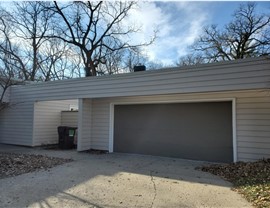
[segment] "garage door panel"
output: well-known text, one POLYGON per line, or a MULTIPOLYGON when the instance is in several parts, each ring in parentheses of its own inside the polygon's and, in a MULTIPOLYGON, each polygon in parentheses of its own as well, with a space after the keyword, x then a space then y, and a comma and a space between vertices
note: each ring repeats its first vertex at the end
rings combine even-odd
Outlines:
POLYGON ((184 103, 162 104, 123 105, 119 105, 115 106, 114 136, 114 152, 120 152, 145 154, 174 157, 211 161, 230 162, 233 160, 232 145, 232 108, 231 102, 207 102, 205 103, 184 103))

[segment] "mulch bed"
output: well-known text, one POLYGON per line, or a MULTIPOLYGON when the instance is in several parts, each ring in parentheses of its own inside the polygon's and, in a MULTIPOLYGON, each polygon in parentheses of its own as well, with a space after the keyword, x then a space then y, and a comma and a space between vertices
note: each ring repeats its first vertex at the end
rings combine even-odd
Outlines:
POLYGON ((72 161, 71 159, 67 159, 51 157, 41 155, 25 154, 6 153, 0 152, 0 179, 10 177, 16 176, 22 174, 31 172, 39 170, 46 170, 55 166, 63 164, 72 161))
POLYGON ((270 159, 266 159, 255 162, 240 162, 228 164, 216 164, 197 168, 203 171, 208 172, 221 177, 226 180, 230 181, 234 186, 233 190, 234 190, 241 194, 256 207, 263 208, 270 207, 270 159))

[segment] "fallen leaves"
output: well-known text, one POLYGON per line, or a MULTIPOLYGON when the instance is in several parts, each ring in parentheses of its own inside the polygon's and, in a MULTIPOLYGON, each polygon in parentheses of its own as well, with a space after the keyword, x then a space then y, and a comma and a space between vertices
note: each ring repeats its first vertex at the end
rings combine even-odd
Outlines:
POLYGON ((22 174, 44 169, 45 170, 64 163, 73 161, 71 159, 67 159, 51 157, 40 155, 23 154, 7 153, 0 153, 0 179, 8 177, 10 177, 22 174))
POLYGON ((233 190, 234 190, 241 194, 249 201, 253 203, 253 205, 259 208, 263 208, 270 207, 270 159, 265 159, 255 162, 240 162, 228 164, 216 164, 197 168, 203 171, 213 173, 211 174, 217 175, 221 177, 226 180, 230 181, 234 186, 233 190))

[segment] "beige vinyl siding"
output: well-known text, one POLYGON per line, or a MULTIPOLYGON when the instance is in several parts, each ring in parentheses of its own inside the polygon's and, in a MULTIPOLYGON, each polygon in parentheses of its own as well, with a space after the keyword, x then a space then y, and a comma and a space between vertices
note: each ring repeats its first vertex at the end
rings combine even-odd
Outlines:
POLYGON ((240 157, 246 160, 252 160, 270 157, 270 95, 266 91, 265 96, 259 97, 254 98, 250 97, 238 99, 237 108, 238 124, 237 129, 238 147, 238 153, 240 157))
POLYGON ((270 72, 270 60, 263 58, 250 59, 195 66, 187 68, 175 68, 132 73, 106 76, 81 78, 69 80, 55 81, 45 83, 31 84, 24 86, 16 86, 12 87, 12 100, 23 99, 39 101, 43 100, 64 99, 91 98, 130 96, 156 95, 163 94, 186 93, 206 92, 257 89, 266 88, 269 80, 270 72))
POLYGON ((268 113, 270 109, 270 98, 268 90, 259 90, 257 91, 243 91, 216 93, 204 93, 182 94, 151 96, 129 97, 110 98, 98 99, 93 99, 92 112, 93 114, 91 123, 92 122, 91 146, 94 148, 108 150, 109 148, 109 133, 110 123, 109 125, 110 117, 110 103, 119 103, 126 102, 130 103, 147 102, 163 102, 174 101, 184 102, 182 101, 192 102, 192 100, 207 100, 229 98, 236 98, 236 120, 237 150, 238 160, 255 160, 259 158, 270 157, 270 113, 268 113))
POLYGON ((0 143, 13 144, 21 145, 32 146, 33 118, 33 112, 34 106, 32 102, 16 102, 18 103, 13 103, 10 107, 0 112, 0 143))
POLYGON ((61 124, 62 126, 77 127, 78 125, 78 111, 62 111, 61 114, 61 124))
POLYGON ((93 149, 108 150, 109 134, 109 128, 110 108, 109 101, 106 99, 94 99, 92 102, 92 117, 91 121, 92 123, 91 142, 91 146, 93 149))
POLYGON ((79 130, 78 131, 78 137, 77 150, 80 151, 89 150, 91 147, 91 128, 92 106, 92 100, 90 99, 79 99, 79 110, 78 121, 79 119, 78 126, 79 130))
POLYGON ((68 110, 70 109, 70 105, 79 102, 76 100, 67 100, 63 101, 50 101, 36 102, 35 105, 34 117, 33 134, 33 145, 36 146, 50 144, 54 144, 58 143, 58 136, 57 127, 61 125, 61 111, 68 110))
POLYGON ((10 98, 11 104, 22 103, 22 105, 16 105, 17 109, 1 111, 0 123, 0 127, 5 136, 0 135, 1 140, 10 141, 9 143, 32 145, 33 112, 34 102, 57 100, 76 99, 80 99, 79 124, 81 130, 78 148, 82 150, 89 148, 102 149, 108 150, 109 146, 109 140, 110 102, 154 102, 167 101, 171 100, 176 101, 203 99, 236 98, 237 152, 238 156, 238 160, 252 160, 268 156, 270 151, 268 147, 270 135, 268 129, 270 122, 269 104, 270 94, 266 89, 269 88, 270 66, 270 62, 269 58, 255 58, 249 59, 187 67, 158 70, 106 76, 80 78, 76 79, 29 84, 24 86, 11 86, 10 98), (13 126, 18 127, 14 133, 13 126))

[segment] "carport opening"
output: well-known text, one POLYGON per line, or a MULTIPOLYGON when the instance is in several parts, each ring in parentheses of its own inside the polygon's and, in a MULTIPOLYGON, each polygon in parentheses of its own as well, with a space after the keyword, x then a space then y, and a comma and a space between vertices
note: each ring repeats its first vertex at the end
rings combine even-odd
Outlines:
MULTIPOLYGON (((62 126, 69 127, 73 128, 66 130, 71 140, 71 132, 74 137, 74 145, 70 145, 70 139, 68 145, 64 144, 65 147, 61 146, 60 145, 61 149, 68 149, 72 147, 74 149, 76 148, 77 140, 77 134, 78 130, 74 131, 73 129, 78 128, 78 99, 72 100, 64 100, 44 101, 40 101, 35 103, 34 110, 33 135, 33 146, 42 146, 47 148, 51 148, 60 149, 59 146, 59 136, 58 127, 62 126)), ((63 146, 63 142, 60 142, 63 146)))

